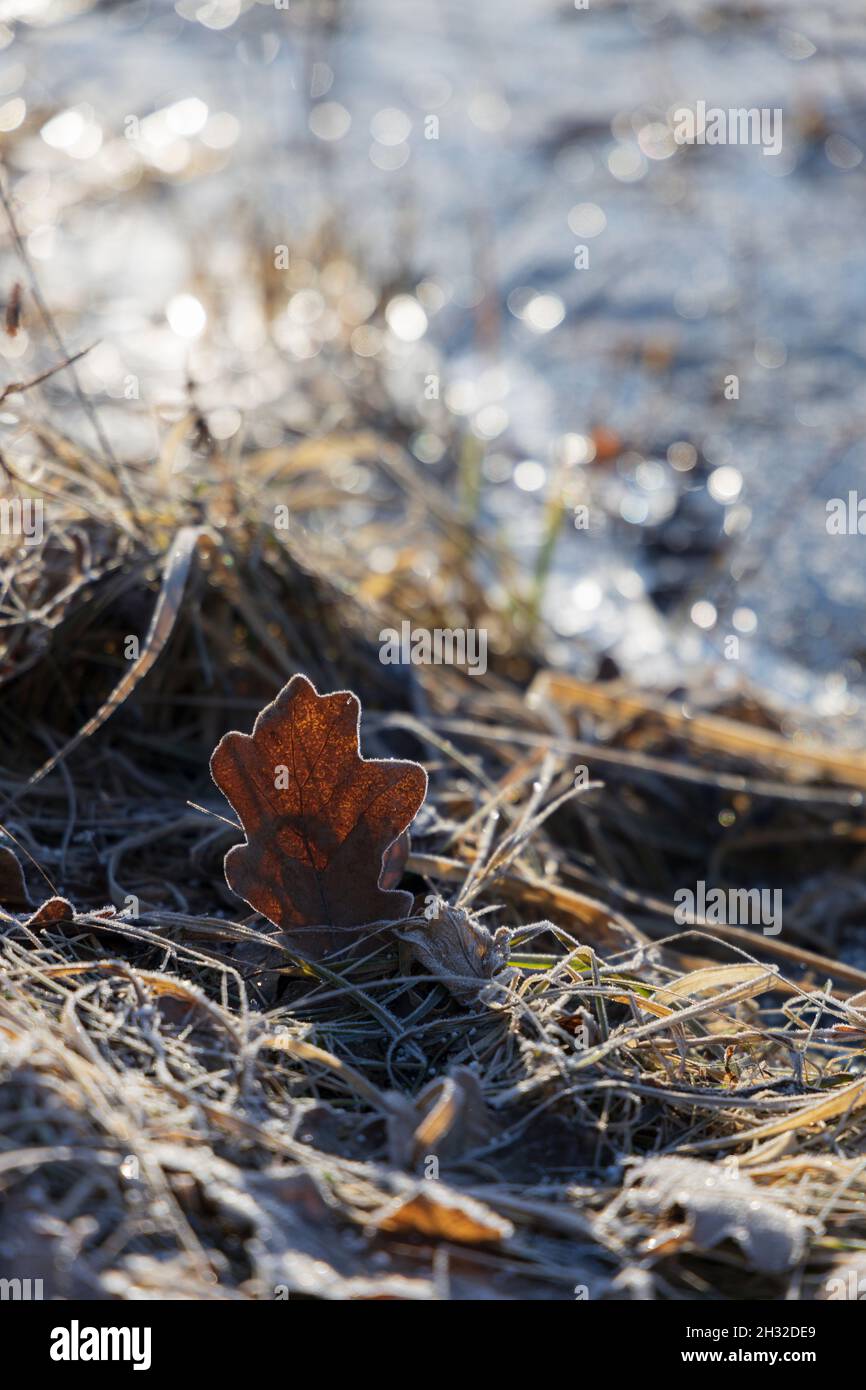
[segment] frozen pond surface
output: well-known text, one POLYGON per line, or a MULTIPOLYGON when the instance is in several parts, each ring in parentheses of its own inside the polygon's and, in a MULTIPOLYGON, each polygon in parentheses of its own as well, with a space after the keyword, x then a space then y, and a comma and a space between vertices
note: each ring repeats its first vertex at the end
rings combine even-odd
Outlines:
MULTIPOLYGON (((866 538, 827 534, 826 502, 861 486, 866 416, 866 262, 863 227, 866 168, 866 21, 859 0, 726 6, 690 0, 575 6, 546 0, 388 0, 288 7, 220 0, 109 5, 83 10, 35 2, 4 7, 9 37, 0 57, 0 122, 42 286, 76 343, 101 338, 89 385, 120 398, 126 372, 140 376, 143 395, 182 388, 186 347, 165 325, 165 305, 212 277, 226 288, 221 304, 208 306, 240 357, 262 347, 244 321, 242 231, 254 227, 264 245, 293 245, 327 215, 374 276, 422 292, 430 326, 392 375, 395 394, 422 415, 425 375, 440 374, 443 399, 487 448, 482 513, 531 564, 539 543, 545 498, 564 478, 588 513, 587 530, 565 524, 552 564, 545 609, 558 635, 554 657, 580 670, 594 670, 592 653, 608 651, 629 674, 667 687, 707 666, 731 682, 745 676, 845 723, 865 678, 866 538), (782 150, 772 156, 757 145, 677 146, 670 113, 698 103, 782 110, 782 150)), ((155 448, 145 422, 127 442, 120 407, 108 416, 114 439, 145 457, 155 448)), ((238 384, 239 410, 269 403, 281 390, 277 371, 255 399, 238 384)))

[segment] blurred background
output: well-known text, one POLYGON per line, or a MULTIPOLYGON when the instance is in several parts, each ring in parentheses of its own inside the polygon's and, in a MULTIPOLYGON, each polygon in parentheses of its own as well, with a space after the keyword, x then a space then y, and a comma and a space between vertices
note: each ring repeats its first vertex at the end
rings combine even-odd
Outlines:
MULTIPOLYGON (((866 23, 859 1, 706 3, 702 0, 591 1, 585 10, 558 0, 284 0, 191 0, 88 4, 86 0, 8 0, 0 29, 0 148, 25 252, 69 352, 95 344, 77 370, 116 456, 155 487, 184 473, 195 501, 195 450, 176 431, 191 401, 208 437, 240 478, 247 453, 370 423, 399 443, 417 474, 456 498, 481 535, 508 547, 549 662, 584 675, 621 673, 658 689, 708 681, 722 691, 749 685, 856 730, 866 657, 861 621, 866 580, 863 538, 827 534, 826 502, 859 486, 865 425, 866 261, 862 252, 866 134, 866 23), (782 108, 782 152, 767 157, 759 146, 678 146, 672 135, 672 111, 703 99, 709 106, 782 108)), ((33 302, 31 282, 4 227, 3 296, 23 282, 23 325, 0 341, 3 382, 32 376, 58 358, 33 302)), ((336 472, 345 507, 309 508, 303 520, 312 544, 338 543, 388 509, 365 462, 346 458, 336 472)), ((54 378, 26 408, 95 444, 67 376, 54 378)), ((32 420, 9 408, 0 419, 0 444, 38 487, 41 450, 32 420)), ((362 556, 368 574, 388 576, 397 560, 391 543, 370 543, 362 556)), ((411 560, 416 582, 435 584, 439 558, 421 547, 411 560)))

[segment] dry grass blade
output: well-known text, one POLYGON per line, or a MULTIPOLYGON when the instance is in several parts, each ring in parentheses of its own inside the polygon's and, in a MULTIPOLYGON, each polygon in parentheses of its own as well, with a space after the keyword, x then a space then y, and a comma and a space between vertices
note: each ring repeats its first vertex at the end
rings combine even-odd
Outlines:
POLYGON ((611 693, 604 688, 559 673, 544 671, 536 678, 526 697, 530 707, 542 708, 547 700, 564 710, 588 710, 617 724, 650 716, 669 732, 685 739, 687 743, 703 749, 751 758, 804 777, 827 776, 849 786, 866 787, 866 756, 854 750, 842 750, 806 740, 794 742, 770 731, 729 719, 683 710, 682 706, 634 693, 611 693))
POLYGON ((177 533, 166 556, 161 587, 140 653, 132 662, 130 668, 98 710, 75 735, 33 773, 28 780, 27 789, 34 787, 63 761, 84 741, 92 736, 118 709, 155 664, 168 641, 181 608, 186 584, 196 547, 207 531, 201 527, 182 527, 177 533))

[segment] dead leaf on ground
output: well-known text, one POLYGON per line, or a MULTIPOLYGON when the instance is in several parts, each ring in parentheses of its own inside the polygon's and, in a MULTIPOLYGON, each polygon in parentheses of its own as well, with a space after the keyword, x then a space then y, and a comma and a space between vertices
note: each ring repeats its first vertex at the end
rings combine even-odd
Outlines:
POLYGON ((72 922, 74 918, 74 908, 68 900, 60 896, 53 896, 42 904, 31 916, 26 919, 25 926, 40 931, 55 925, 60 922, 72 922))
POLYGON ((21 865, 17 857, 8 846, 0 846, 0 905, 8 908, 27 907, 31 905, 21 865))
POLYGON ((394 1166, 407 1169, 414 1168, 431 1155, 448 1162, 459 1161, 463 1154, 488 1142, 496 1128, 496 1120, 486 1104, 478 1076, 467 1067, 455 1066, 448 1076, 433 1078, 413 1099, 397 1093, 390 1093, 387 1098, 390 1106, 387 1122, 389 1157, 394 1166))
POLYGON ((423 1180, 411 1190, 402 1194, 373 1217, 369 1225, 377 1231, 411 1233, 463 1243, 503 1242, 513 1234, 513 1225, 481 1202, 440 1185, 432 1180, 423 1180))
POLYGON ((476 999, 481 988, 495 976, 499 976, 507 967, 509 934, 507 928, 499 928, 495 934, 490 932, 481 921, 465 910, 449 906, 441 899, 436 899, 429 909, 430 915, 423 923, 400 929, 399 936, 409 957, 420 965, 425 972, 440 978, 459 1003, 471 1003, 476 999))
POLYGON ((664 1230, 652 1239, 652 1250, 674 1249, 686 1241, 701 1250, 709 1250, 730 1239, 740 1247, 752 1266, 768 1273, 781 1273, 802 1259, 808 1238, 816 1229, 813 1223, 741 1173, 737 1175, 713 1163, 667 1155, 642 1161, 632 1169, 626 1181, 628 1205, 665 1217, 678 1210, 685 1214, 684 1224, 664 1230))
POLYGON ((360 701, 348 690, 320 696, 305 676, 296 675, 256 719, 252 735, 230 732, 222 738, 211 759, 212 777, 241 819, 248 841, 231 849, 225 859, 225 877, 232 890, 284 931, 291 932, 301 948, 315 957, 346 944, 353 936, 344 930, 406 917, 412 906, 412 895, 382 885, 392 881, 403 850, 396 850, 385 866, 386 852, 409 826, 426 795, 426 773, 412 761, 363 759, 359 742, 360 701))

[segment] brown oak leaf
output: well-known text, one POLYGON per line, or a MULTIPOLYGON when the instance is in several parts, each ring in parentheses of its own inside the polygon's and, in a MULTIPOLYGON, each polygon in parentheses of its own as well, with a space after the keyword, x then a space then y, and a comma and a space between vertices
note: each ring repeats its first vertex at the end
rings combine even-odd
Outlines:
POLYGON ((427 777, 420 765, 410 761, 364 759, 359 748, 360 701, 348 690, 320 696, 307 678, 297 674, 257 717, 251 736, 231 731, 222 738, 211 759, 211 776, 239 816, 248 839, 225 855, 225 877, 231 889, 281 929, 292 932, 304 951, 318 956, 353 939, 348 929, 408 916, 413 895, 381 886, 394 881, 393 870, 402 858, 402 846, 384 857, 412 821, 426 795, 427 777))
POLYGON ((42 903, 40 907, 27 918, 24 925, 32 929, 41 931, 53 928, 60 923, 71 923, 74 919, 74 908, 68 900, 60 896, 54 896, 42 903))

